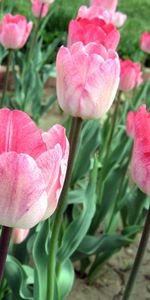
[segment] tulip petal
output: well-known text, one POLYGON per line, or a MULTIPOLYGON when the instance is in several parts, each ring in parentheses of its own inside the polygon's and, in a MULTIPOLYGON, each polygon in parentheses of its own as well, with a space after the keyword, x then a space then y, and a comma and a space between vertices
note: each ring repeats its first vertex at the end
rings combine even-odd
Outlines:
POLYGON ((48 205, 44 218, 45 219, 51 215, 54 211, 57 205, 58 201, 58 197, 62 188, 64 181, 67 166, 67 162, 65 170, 62 166, 63 165, 62 150, 59 144, 58 144, 54 147, 55 148, 44 153, 37 159, 37 163, 43 174, 45 180, 47 193, 48 195, 48 205), (62 177, 62 169, 63 171, 63 180, 62 177))
POLYGON ((18 153, 24 153, 28 154, 34 158, 38 157, 42 152, 46 151, 46 147, 43 141, 41 134, 41 130, 37 128, 33 121, 31 119, 26 113, 16 110, 12 111, 6 108, 0 110, 0 154, 4 152, 13 151, 17 152, 18 153))
POLYGON ((41 172, 33 158, 25 154, 18 154, 14 152, 10 152, 8 153, 4 153, 0 155, 0 215, 0 224, 10 227, 26 228, 30 228, 36 225, 42 218, 45 212, 47 205, 47 194, 45 191, 45 183, 41 172))
POLYGON ((67 149, 67 153, 69 153, 69 144, 67 139, 66 136, 65 128, 62 126, 58 124, 57 124, 50 128, 48 132, 46 132, 42 133, 42 136, 43 140, 47 147, 47 149, 52 149, 54 148, 56 144, 60 144, 63 152, 64 154, 67 149))

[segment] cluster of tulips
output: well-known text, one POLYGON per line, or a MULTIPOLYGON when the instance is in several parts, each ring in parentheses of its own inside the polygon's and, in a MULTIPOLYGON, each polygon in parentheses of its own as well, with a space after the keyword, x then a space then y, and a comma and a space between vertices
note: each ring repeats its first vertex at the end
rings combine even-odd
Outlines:
MULTIPOLYGON (((76 19, 71 21, 69 25, 67 46, 61 46, 58 52, 56 62, 57 96, 60 107, 67 114, 73 117, 72 125, 68 142, 64 126, 57 124, 45 132, 38 128, 26 112, 18 110, 11 110, 7 105, 5 98, 7 90, 7 81, 6 81, 1 101, 0 118, 0 199, 0 222, 2 229, 0 244, 0 278, 2 279, 12 228, 14 231, 14 243, 20 243, 27 237, 30 228, 47 219, 55 212, 55 217, 50 238, 48 271, 47 300, 56 300, 55 289, 55 276, 57 245, 67 198, 79 135, 83 120, 102 118, 110 109, 118 91, 123 92, 128 92, 143 83, 141 64, 128 59, 124 60, 118 56, 116 51, 120 38, 120 34, 117 28, 123 25, 127 18, 125 14, 116 11, 118 0, 91 0, 90 7, 80 6, 76 19)), ((137 112, 129 112, 127 118, 127 134, 133 138, 134 142, 131 163, 131 174, 134 181, 144 193, 150 196, 149 178, 150 168, 150 115, 144 104, 138 108, 137 112)), ((32 22, 27 22, 25 16, 6 14, 0 22, 0 44, 10 52, 14 49, 21 49, 26 43, 30 35, 33 26, 32 22)), ((32 11, 34 16, 41 19, 47 15, 53 1, 32 0, 32 11)), ((143 33, 140 42, 140 46, 143 51, 150 54, 150 33, 143 33)), ((128 299, 131 289, 131 282, 127 288, 123 300, 128 299)))

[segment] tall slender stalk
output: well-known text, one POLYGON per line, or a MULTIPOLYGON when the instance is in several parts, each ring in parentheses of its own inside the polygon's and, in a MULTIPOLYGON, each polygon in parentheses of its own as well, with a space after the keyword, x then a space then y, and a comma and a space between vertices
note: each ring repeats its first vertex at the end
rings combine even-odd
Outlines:
POLYGON ((0 5, 0 17, 1 19, 3 15, 4 5, 4 0, 1 0, 0 5))
POLYGON ((124 294, 122 300, 129 300, 131 296, 131 293, 133 289, 138 272, 139 268, 143 258, 145 252, 149 237, 150 233, 150 208, 149 208, 146 219, 142 235, 138 249, 133 266, 127 283, 124 294))
POLYGON ((4 226, 2 228, 2 232, 0 242, 0 284, 3 276, 3 274, 5 265, 7 254, 8 249, 11 235, 12 231, 12 228, 11 228, 4 226))
POLYGON ((47 300, 56 300, 54 299, 55 287, 56 259, 57 249, 58 239, 61 227, 63 216, 64 211, 66 203, 66 198, 71 179, 71 177, 75 155, 78 142, 79 135, 82 122, 83 121, 79 118, 73 118, 72 123, 72 125, 69 138, 70 146, 70 152, 69 156, 68 165, 66 176, 63 189, 60 197, 58 206, 57 208, 53 226, 49 252, 48 272, 47 293, 47 300))
POLYGON ((9 49, 7 61, 6 72, 4 83, 3 91, 2 96, 0 102, 0 107, 1 107, 5 106, 5 102, 6 94, 8 86, 9 74, 10 68, 12 57, 13 50, 11 49, 9 49))
MULTIPOLYGON (((114 113, 112 117, 112 123, 110 131, 107 139, 106 146, 106 154, 104 158, 104 164, 99 177, 98 182, 99 189, 98 190, 98 204, 99 206, 101 202, 103 197, 105 183, 104 179, 104 175, 106 171, 108 164, 110 154, 111 146, 115 129, 116 121, 117 123, 118 112, 120 104, 121 96, 121 92, 118 92, 118 94, 115 105, 114 113)), ((91 230, 90 228, 91 233, 94 233, 97 228, 97 227, 99 223, 99 216, 98 212, 95 216, 93 223, 91 226, 91 230)))
POLYGON ((115 129, 116 121, 117 123, 118 112, 120 104, 121 98, 121 93, 119 90, 118 96, 116 100, 114 112, 112 120, 111 130, 110 130, 107 142, 106 154, 104 160, 104 164, 103 169, 102 169, 100 178, 99 185, 100 188, 98 193, 99 197, 98 201, 100 204, 102 199, 104 187, 102 182, 103 178, 103 176, 107 167, 110 154, 111 146, 114 133, 115 129))
POLYGON ((42 15, 42 14, 44 7, 44 3, 42 3, 40 13, 35 26, 34 29, 33 36, 31 40, 29 51, 28 57, 29 63, 32 58, 32 54, 34 50, 36 42, 37 42, 38 32, 40 26, 42 15))

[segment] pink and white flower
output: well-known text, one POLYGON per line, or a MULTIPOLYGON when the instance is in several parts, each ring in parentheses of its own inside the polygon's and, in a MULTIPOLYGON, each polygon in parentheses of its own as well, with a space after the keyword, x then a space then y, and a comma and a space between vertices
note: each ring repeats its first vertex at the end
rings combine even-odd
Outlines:
POLYGON ((0 224, 9 227, 16 227, 26 229, 33 227, 39 222, 47 218, 55 211, 63 185, 66 173, 69 149, 68 141, 65 134, 65 130, 61 125, 56 125, 50 128, 48 132, 44 132, 38 128, 27 114, 21 111, 16 110, 12 111, 6 108, 0 109, 0 165, 0 195, 1 199, 0 204, 0 224))
POLYGON ((75 117, 79 117, 83 119, 88 119, 99 118, 105 114, 111 106, 116 94, 119 82, 120 66, 118 55, 114 50, 106 50, 103 45, 92 43, 85 45, 81 42, 78 42, 73 44, 70 48, 62 47, 59 50, 56 63, 57 77, 57 94, 60 107, 66 112, 75 117))
POLYGON ((5 15, 1 23, 0 24, 0 42, 5 48, 12 49, 18 49, 22 48, 25 44, 29 36, 32 29, 32 22, 30 22, 28 23, 25 17, 20 15, 12 16, 14 15, 8 14, 6 15, 5 15))
POLYGON ((142 83, 143 81, 141 68, 141 64, 136 62, 134 62, 129 59, 124 60, 120 59, 120 82, 119 89, 122 91, 129 91, 131 90, 142 83))
POLYGON ((143 192, 150 196, 150 114, 146 109, 146 105, 142 105, 138 110, 137 112, 129 112, 127 118, 127 134, 133 138, 134 142, 131 163, 131 175, 134 181, 143 192))

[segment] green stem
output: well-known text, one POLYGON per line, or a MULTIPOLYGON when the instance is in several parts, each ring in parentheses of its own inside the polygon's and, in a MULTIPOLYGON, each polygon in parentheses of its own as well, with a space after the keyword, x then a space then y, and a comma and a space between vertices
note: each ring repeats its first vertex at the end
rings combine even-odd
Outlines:
POLYGON ((0 18, 2 18, 3 14, 4 6, 4 2, 5 1, 1 0, 0 5, 0 18))
MULTIPOLYGON (((98 199, 97 204, 100 205, 103 197, 105 182, 104 177, 108 164, 110 154, 111 146, 115 129, 115 127, 117 120, 118 113, 121 97, 121 93, 119 90, 118 96, 116 102, 115 108, 113 116, 111 129, 109 133, 107 141, 106 146, 107 151, 105 156, 104 159, 104 164, 101 171, 98 181, 98 187, 99 185, 98 194, 98 199)), ((98 212, 95 216, 90 232, 93 233, 94 233, 97 228, 97 227, 99 224, 99 215, 98 212)))
POLYGON ((40 13, 35 26, 34 28, 33 37, 31 40, 31 42, 29 52, 28 61, 30 62, 32 58, 32 54, 34 50, 36 42, 37 42, 38 34, 41 21, 43 9, 44 9, 44 3, 42 3, 40 13))
POLYGON ((51 239, 49 253, 48 272, 47 293, 47 300, 56 300, 54 299, 55 287, 55 276, 56 262, 57 246, 59 234, 60 232, 63 215, 66 203, 66 198, 71 179, 71 176, 73 168, 73 164, 75 156, 81 126, 82 122, 83 121, 79 118, 73 118, 72 123, 69 140, 70 144, 70 152, 69 156, 68 165, 66 176, 63 189, 59 200, 58 206, 56 210, 56 213, 53 226, 51 239))
POLYGON ((3 275, 5 265, 7 254, 8 249, 11 236, 12 230, 13 229, 5 226, 2 227, 2 232, 0 242, 0 283, 1 283, 3 275))
POLYGON ((4 83, 4 85, 2 97, 0 103, 0 107, 6 106, 5 105, 5 100, 8 84, 9 77, 9 73, 12 57, 12 49, 9 49, 8 57, 7 60, 6 73, 4 83))
POLYGON ((146 219, 142 235, 138 249, 133 266, 131 271, 130 276, 127 283, 124 294, 122 300, 129 300, 131 295, 132 290, 134 286, 137 274, 141 263, 145 252, 149 237, 150 231, 150 208, 149 208, 146 219))
POLYGON ((106 148, 107 150, 106 155, 104 159, 104 163, 99 182, 99 191, 98 196, 99 194, 99 201, 97 202, 101 203, 101 199, 102 201, 104 187, 103 176, 107 167, 110 154, 111 146, 114 133, 115 129, 115 126, 117 121, 118 113, 121 97, 121 92, 119 92, 118 95, 116 102, 115 108, 113 116, 111 129, 109 134, 107 142, 107 146, 106 148))
POLYGON ((114 205, 110 219, 106 230, 106 233, 108 233, 111 227, 113 221, 116 215, 116 209, 118 212, 117 208, 120 197, 121 198, 123 183, 124 183, 124 179, 126 175, 128 168, 128 166, 130 162, 131 158, 131 154, 130 154, 127 161, 126 165, 125 170, 123 173, 120 183, 117 195, 116 194, 116 199, 114 205))

